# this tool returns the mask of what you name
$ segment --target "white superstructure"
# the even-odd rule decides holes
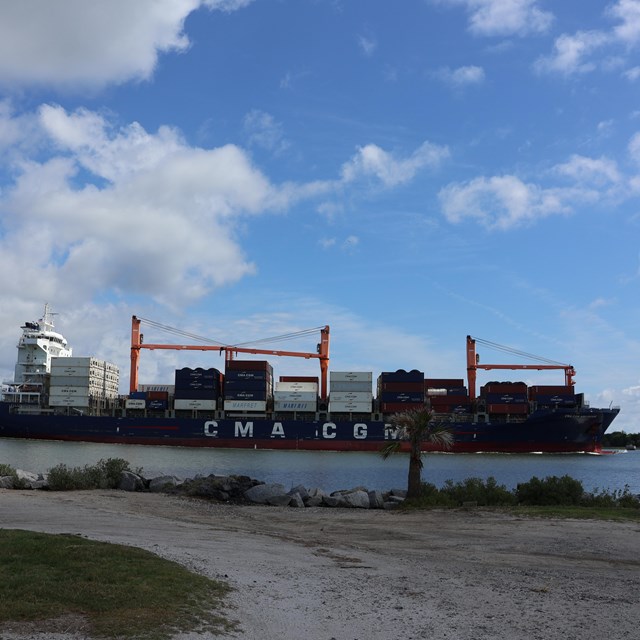
[[[46,374],[51,372],[51,360],[55,357],[71,357],[72,349],[68,348],[67,341],[63,335],[54,331],[53,315],[48,304],[45,304],[43,317],[39,321],[27,322],[21,327],[23,331],[18,344],[18,355],[15,368],[14,383],[21,385],[41,385]]]

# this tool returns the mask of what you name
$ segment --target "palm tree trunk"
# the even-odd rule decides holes
[[[411,445],[409,464],[408,481],[407,498],[418,498],[421,494],[421,476],[422,466],[420,441],[412,438]]]

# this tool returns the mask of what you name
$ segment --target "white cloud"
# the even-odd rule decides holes
[[[485,36],[504,36],[515,35],[524,36],[529,34],[544,33],[549,29],[554,19],[553,14],[540,8],[539,0],[431,0],[436,3],[447,5],[461,5],[465,7],[469,16],[469,30],[476,35]]]
[[[595,67],[595,63],[583,60],[609,41],[608,37],[600,31],[582,31],[572,35],[564,34],[557,38],[554,44],[554,51],[551,55],[541,57],[535,62],[534,67],[538,72],[555,72],[567,75],[580,72],[581,73],[592,71]]]
[[[628,151],[630,156],[636,163],[640,165],[640,131],[639,133],[634,134],[630,140],[628,146]]]
[[[110,0],[106,2],[87,2],[83,0],[21,0],[0,3],[0,84],[19,86],[33,84],[66,88],[81,87],[99,88],[107,84],[148,79],[154,72],[159,54],[173,51],[180,52],[188,49],[189,41],[183,30],[185,18],[202,5],[212,10],[231,11],[247,6],[252,0],[128,0]]]
[[[424,167],[436,167],[450,155],[448,149],[425,141],[410,157],[403,159],[397,159],[375,144],[370,144],[360,148],[354,157],[342,166],[342,178],[345,184],[364,177],[375,177],[386,187],[392,187],[409,182]]]
[[[603,157],[596,159],[574,154],[567,163],[559,164],[554,167],[554,171],[558,174],[572,179],[577,182],[601,185],[608,183],[618,183],[621,179],[616,163],[612,160]]]
[[[441,69],[437,75],[445,82],[457,88],[462,88],[471,85],[477,85],[483,83],[485,79],[485,73],[482,67],[470,65],[472,66],[463,66],[453,70],[446,68]]]
[[[453,183],[442,189],[438,194],[445,215],[449,222],[456,223],[462,222],[466,218],[472,218],[488,228],[506,229],[528,223],[552,214],[567,213],[569,209],[556,191],[543,189],[535,185],[525,183],[515,176],[506,175],[488,178],[480,177],[465,183]]]
[[[539,72],[559,73],[565,75],[589,72],[597,68],[607,71],[615,70],[624,64],[628,52],[640,42],[640,0],[618,0],[605,10],[606,15],[620,22],[609,30],[593,30],[579,31],[574,34],[562,34],[555,41],[554,50],[550,55],[539,58],[533,67]],[[606,54],[601,60],[594,57],[595,53],[606,48],[619,48],[624,47],[624,55]],[[637,77],[637,73],[632,69],[624,73],[631,81]]]
[[[628,80],[634,82],[640,78],[640,66],[635,66],[625,71],[623,74]]]

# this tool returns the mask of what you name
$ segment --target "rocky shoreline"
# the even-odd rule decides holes
[[[328,493],[318,487],[310,488],[299,485],[288,490],[280,483],[267,483],[242,475],[212,475],[183,479],[169,474],[148,479],[141,475],[128,470],[122,470],[117,489],[128,492],[140,492],[163,493],[208,499],[231,504],[259,504],[294,508],[317,507],[371,509],[394,509],[406,499],[406,490],[396,489],[385,492],[358,487]],[[14,475],[0,476],[0,489],[15,489],[50,490],[48,475],[17,469]]]

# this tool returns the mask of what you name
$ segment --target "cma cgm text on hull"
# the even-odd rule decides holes
[[[420,370],[383,372],[374,379],[372,372],[356,371],[329,372],[329,327],[321,327],[321,340],[315,352],[288,352],[235,347],[143,344],[139,318],[132,319],[130,392],[126,398],[118,394],[119,372],[115,366],[93,357],[73,357],[63,336],[55,332],[47,306],[43,318],[22,326],[14,381],[7,384],[0,410],[0,436],[13,437],[203,447],[298,449],[338,451],[375,451],[399,433],[389,425],[389,416],[399,411],[428,406],[436,419],[451,431],[455,440],[450,452],[500,451],[505,452],[599,452],[602,436],[617,414],[619,409],[592,409],[573,388],[573,368],[567,365],[479,365],[473,338],[467,337],[468,385],[460,378],[429,378]],[[171,384],[142,385],[138,381],[138,359],[143,348],[219,350],[227,353],[225,369],[177,369]],[[497,368],[532,369],[564,369],[565,379],[563,386],[529,386],[521,382],[489,382],[475,396],[476,370]],[[236,360],[237,352],[311,358],[318,357],[321,376],[281,376],[275,381],[271,364],[265,360]],[[433,445],[425,443],[425,450],[439,450]]]

